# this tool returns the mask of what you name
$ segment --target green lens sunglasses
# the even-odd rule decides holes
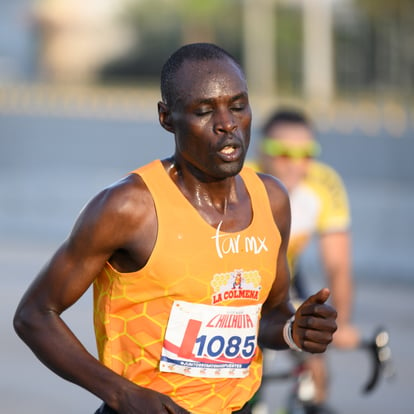
[[[314,158],[320,155],[321,151],[320,145],[315,141],[309,142],[309,144],[302,146],[293,146],[287,145],[273,138],[262,138],[261,149],[263,153],[269,156],[278,156],[296,159],[307,158]]]

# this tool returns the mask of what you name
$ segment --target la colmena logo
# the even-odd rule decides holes
[[[231,300],[237,300],[248,299],[258,301],[261,288],[261,276],[257,270],[245,271],[242,269],[237,269],[232,272],[222,273],[218,273],[214,275],[211,283],[214,293],[212,297],[212,304],[217,304],[224,301]]]

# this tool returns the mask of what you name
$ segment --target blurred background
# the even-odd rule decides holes
[[[100,401],[80,389],[61,380],[40,364],[14,333],[10,324],[17,302],[37,272],[67,234],[82,206],[100,189],[143,163],[172,154],[173,138],[158,125],[156,109],[160,69],[169,54],[185,42],[206,41],[218,43],[240,60],[247,74],[254,117],[250,157],[255,158],[255,143],[261,122],[277,105],[297,105],[314,118],[323,150],[321,158],[337,169],[348,188],[353,218],[353,251],[356,286],[355,321],[369,336],[381,323],[389,327],[398,377],[391,383],[382,384],[372,396],[362,397],[359,389],[369,371],[364,355],[332,351],[333,403],[340,413],[371,413],[406,412],[411,403],[414,357],[409,345],[413,341],[414,247],[414,4],[413,0],[139,0],[1,0],[0,9],[0,265],[3,271],[0,310],[0,352],[3,368],[0,375],[0,395],[4,414],[93,412]],[[64,316],[89,349],[95,353],[89,293]],[[318,287],[321,273],[315,247],[311,244],[304,260]],[[274,414],[284,390],[275,386],[269,395]]]

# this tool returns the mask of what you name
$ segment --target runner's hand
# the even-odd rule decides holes
[[[119,407],[117,411],[118,414],[191,414],[191,413],[178,405],[169,397],[161,393],[142,387],[134,386],[123,395],[119,402]]]
[[[292,329],[294,342],[304,351],[315,353],[321,353],[325,351],[327,347],[332,341],[333,335],[337,328],[336,321],[337,313],[335,309],[326,303],[330,293],[329,289],[324,288],[304,301],[295,314],[295,320]]]

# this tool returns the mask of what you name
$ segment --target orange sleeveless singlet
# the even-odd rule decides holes
[[[276,274],[276,265],[280,242],[280,234],[274,221],[265,187],[254,171],[248,168],[242,170],[241,175],[251,199],[253,215],[250,225],[242,231],[227,234],[209,225],[183,195],[165,171],[161,162],[157,160],[134,171],[142,177],[152,195],[157,213],[158,231],[156,243],[148,262],[141,270],[130,273],[119,273],[108,262],[94,284],[94,318],[97,347],[101,362],[119,374],[139,385],[150,388],[170,396],[176,403],[195,414],[227,414],[239,409],[251,398],[260,385],[262,370],[262,355],[260,349],[256,347],[243,377],[232,378],[233,370],[228,369],[228,378],[220,377],[223,365],[209,376],[191,376],[192,368],[185,368],[182,373],[164,372],[160,369],[163,349],[166,345],[166,332],[172,313],[172,307],[180,303],[217,310],[238,307],[243,308],[261,304],[266,300]],[[237,335],[226,339],[219,335],[196,337],[198,330],[193,339],[199,348],[203,345],[210,354],[218,354],[217,347],[228,350],[231,358],[244,352],[253,350],[250,335],[241,342]],[[215,326],[241,328],[250,324],[248,316],[231,316],[223,317],[215,316]],[[193,366],[204,366],[205,354],[202,359]],[[202,343],[207,338],[211,343]],[[215,367],[207,361],[207,366]]]

